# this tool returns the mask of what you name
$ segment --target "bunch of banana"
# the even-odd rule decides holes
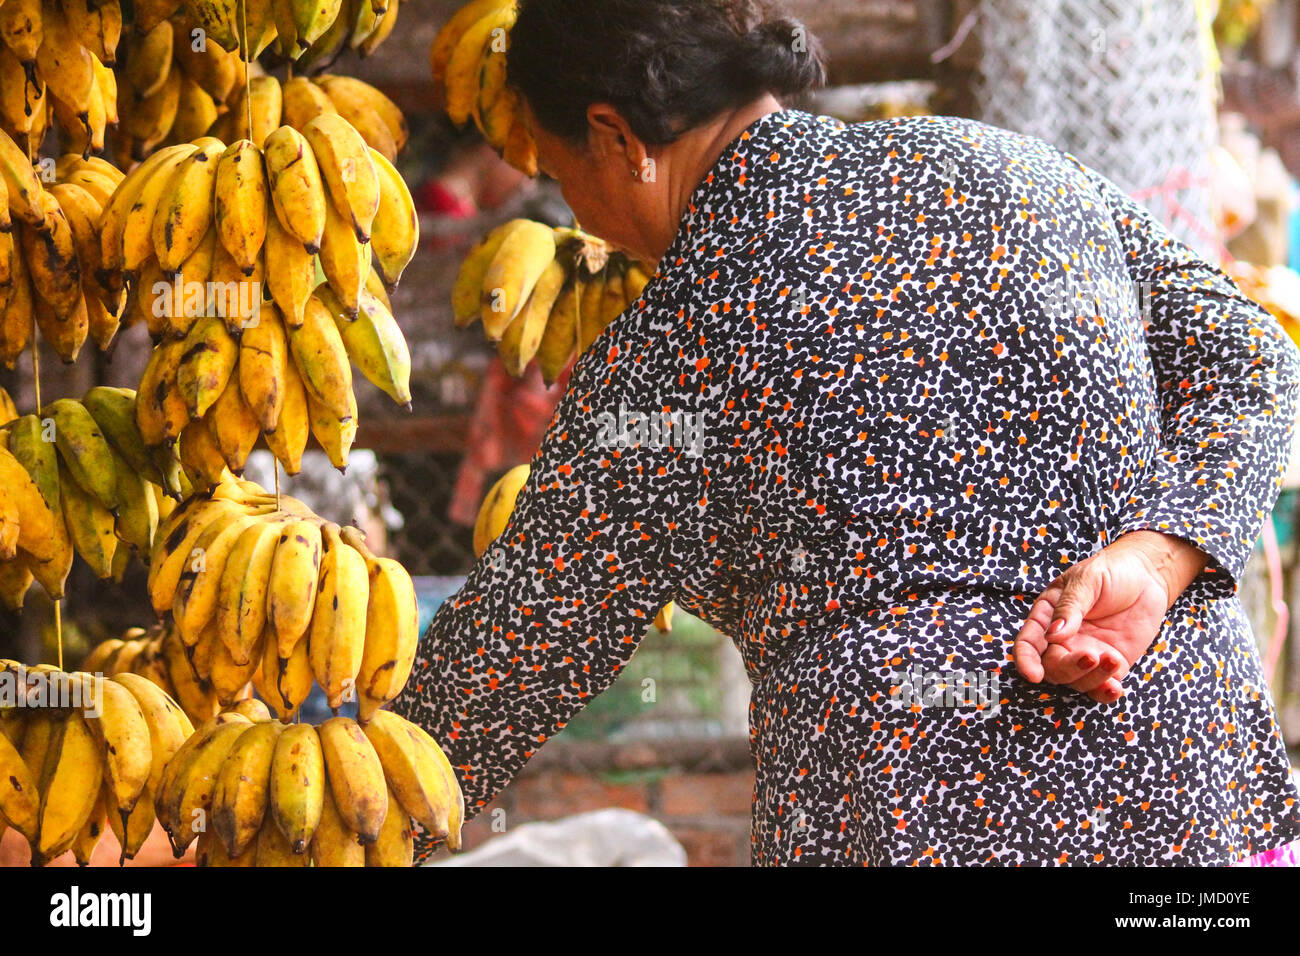
[[[346,76],[322,74],[314,77],[298,75],[284,83],[269,75],[254,76],[230,109],[206,132],[227,141],[249,138],[261,148],[272,132],[284,124],[304,133],[309,122],[322,113],[336,113],[349,123],[367,144],[392,164],[409,139],[409,129],[403,113],[385,94],[364,81]],[[248,116],[251,110],[252,128],[250,133]]]
[[[518,496],[528,481],[531,470],[530,464],[522,464],[511,469],[492,486],[481,505],[473,529],[473,550],[476,558],[481,558],[507,528]],[[671,632],[675,606],[671,601],[656,616],[654,626],[661,632]]]
[[[537,146],[522,116],[518,94],[506,85],[509,36],[519,11],[515,0],[471,0],[448,21],[437,35],[430,49],[430,63],[436,91],[453,123],[463,125],[472,119],[489,143],[513,166],[529,176],[537,176]]]
[[[228,477],[211,492],[185,501],[159,529],[148,582],[150,598],[159,617],[169,614],[202,694],[194,694],[173,668],[168,673],[183,705],[202,714],[209,686],[220,705],[242,699],[250,682],[283,720],[291,721],[316,681],[336,711],[347,700],[357,699],[363,721],[399,694],[412,669],[418,637],[418,610],[411,576],[395,561],[373,554],[359,531],[323,521],[297,500],[283,495],[277,510],[275,498],[255,484]]]
[[[356,50],[363,56],[369,55],[392,33],[398,13],[398,0],[278,0],[246,5],[237,0],[184,0],[188,14],[216,44],[229,51],[239,52],[248,59],[254,59],[273,43],[280,58],[295,62],[295,72],[306,73],[334,61],[346,48]]]
[[[178,856],[196,839],[199,866],[356,867],[412,866],[414,820],[458,851],[464,807],[458,780],[441,748],[424,730],[387,711],[380,711],[364,728],[348,717],[334,717],[317,727],[307,724],[290,725],[227,713],[202,724],[165,768],[156,810]]]
[[[63,151],[86,154],[103,150],[106,126],[117,122],[117,88],[112,68],[122,27],[122,15],[118,0],[9,0],[0,6],[0,127],[30,155],[37,154],[52,115],[64,133]]]
[[[147,632],[135,627],[118,638],[103,641],[92,650],[82,665],[83,670],[112,675],[123,673],[137,674],[156,684],[178,703],[193,723],[200,724],[219,714],[224,706],[212,681],[211,655],[197,654],[183,643],[172,621],[157,624]],[[226,692],[227,704],[240,709],[260,702],[252,701],[253,688],[250,681],[235,693]],[[205,668],[202,678],[195,669],[200,666]]]
[[[37,414],[19,415],[6,395],[0,416],[0,534],[0,598],[11,610],[20,610],[33,579],[41,584],[52,599],[60,599],[75,555],[80,555],[98,577],[121,580],[132,557],[147,561],[160,518],[169,514],[185,488],[178,461],[166,454],[148,452],[134,420],[135,394],[127,389],[95,387],[80,400],[60,399],[49,404]]]
[[[244,86],[245,68],[237,52],[227,52],[215,43],[207,43],[197,24],[185,15],[143,16],[137,8],[134,32],[126,43],[125,62],[119,71],[122,120],[113,138],[114,156],[124,169],[145,158],[159,146],[188,142],[205,135],[221,116],[228,114]],[[249,75],[260,72],[254,63]]]
[[[488,338],[498,344],[498,352],[507,371],[518,378],[535,357],[547,385],[554,384],[575,354],[582,354],[617,316],[639,299],[650,279],[645,267],[620,253],[610,253],[602,241],[571,228],[554,229],[541,223],[520,219],[502,224],[472,248],[464,260],[451,294],[455,324],[462,329],[481,318]]]
[[[64,673],[46,665],[28,668],[11,661],[0,661],[0,670],[15,674],[24,699],[0,714],[0,830],[9,825],[30,841],[33,864],[42,865],[72,849],[79,864],[86,865],[105,830],[111,827],[121,846],[120,862],[135,856],[152,830],[155,818],[155,800],[169,762],[193,732],[192,724],[176,703],[156,685],[130,672],[107,679],[91,671]]]
[[[37,169],[12,139],[0,132],[0,360],[11,370],[32,340],[34,327],[65,362],[73,363],[88,337],[106,351],[119,328],[120,300],[92,278],[99,261],[98,223],[103,206],[121,181],[122,174],[104,160],[67,153],[56,162],[44,159]]]

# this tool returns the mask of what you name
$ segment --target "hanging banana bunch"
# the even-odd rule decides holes
[[[517,18],[518,8],[514,0],[471,0],[446,23],[433,41],[429,57],[436,91],[451,121],[462,126],[472,120],[486,139],[511,165],[530,176],[538,174],[536,145],[522,117],[517,94],[506,85],[509,34]]]
[[[117,0],[9,0],[0,7],[0,127],[27,155],[35,155],[41,146],[52,116],[63,134],[62,151],[85,155],[103,150],[106,127],[117,122],[117,90],[113,70],[123,17]]]
[[[617,316],[639,299],[650,278],[645,267],[620,253],[610,254],[601,240],[570,228],[553,229],[541,223],[523,219],[507,222],[490,233],[467,253],[453,288],[452,303],[456,326],[463,329],[481,319],[488,339],[496,343],[506,371],[519,378],[535,357],[547,385],[554,384],[575,354],[582,354]]]
[[[116,333],[122,309],[119,298],[93,279],[99,264],[98,224],[101,212],[123,175],[103,159],[67,153],[56,162],[47,158],[34,167],[13,139],[0,132],[0,362],[11,369],[31,342],[34,326],[65,363],[74,363],[88,337],[102,350],[107,350]]]
[[[96,386],[80,400],[65,398],[48,403],[39,413],[20,415],[0,389],[0,511],[0,600],[11,610],[20,610],[32,581],[39,582],[52,600],[60,599],[75,556],[80,556],[99,578],[121,581],[132,558],[147,563],[160,520],[172,512],[176,499],[192,490],[172,453],[147,450],[135,422],[136,395],[128,389]]]
[[[249,0],[245,14],[248,35],[244,36],[239,0],[184,0],[188,14],[209,39],[226,50],[243,52],[248,60],[255,59],[273,43],[276,54],[282,59],[294,62],[296,73],[306,73],[325,68],[347,49],[355,50],[362,56],[369,56],[391,33],[397,21],[399,0]]]

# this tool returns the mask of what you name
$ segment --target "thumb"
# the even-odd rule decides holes
[[[1055,604],[1052,619],[1047,628],[1045,636],[1050,643],[1062,643],[1078,632],[1084,618],[1096,602],[1098,591],[1096,576],[1088,572],[1085,567],[1070,570],[1061,580],[1062,593]]]

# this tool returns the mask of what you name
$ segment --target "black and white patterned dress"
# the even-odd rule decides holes
[[[763,117],[729,147],[694,195],[678,235],[642,300],[615,321],[579,361],[506,531],[432,623],[407,691],[394,707],[444,742],[473,815],[509,783],[529,757],[618,676],[659,608],[671,598],[735,640],[752,680],[751,744],[756,766],[751,859],[756,864],[1223,864],[1298,838],[1300,818],[1278,723],[1235,583],[1280,488],[1297,401],[1298,355],[1276,322],[1106,180],[1047,143],[964,119],[924,117],[854,125],[789,110]],[[1067,689],[1025,683],[1011,662],[1012,641],[1034,599],[1059,573],[1128,531],[1147,527],[1183,536],[1211,555],[1210,566],[1173,606],[1158,640],[1125,680],[1126,697],[1105,706]]]

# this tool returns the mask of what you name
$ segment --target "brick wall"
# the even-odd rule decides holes
[[[565,744],[561,740],[542,750],[511,786],[464,828],[465,849],[475,849],[494,837],[493,825],[511,828],[530,822],[551,821],[583,812],[608,808],[622,808],[646,814],[664,824],[684,847],[690,866],[749,866],[749,833],[753,774],[746,741],[671,741],[628,744]]]

